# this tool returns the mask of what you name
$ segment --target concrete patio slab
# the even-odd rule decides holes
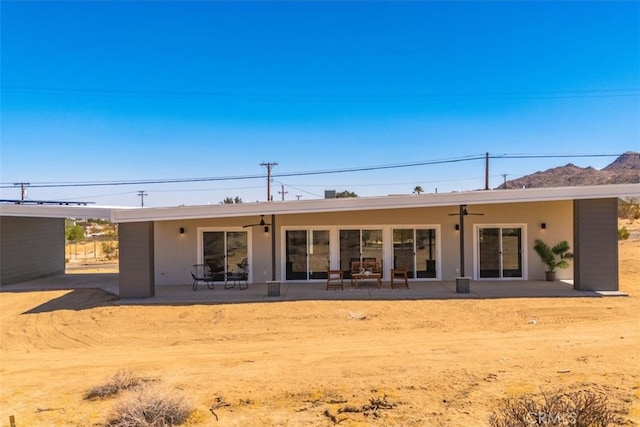
[[[627,296],[620,292],[587,292],[574,290],[571,283],[538,281],[471,281],[470,293],[456,293],[456,281],[428,282],[410,282],[410,289],[402,288],[391,289],[388,282],[383,283],[382,289],[372,285],[355,288],[346,283],[343,290],[326,290],[324,282],[284,283],[280,284],[280,296],[269,296],[267,283],[250,284],[247,289],[241,290],[237,287],[225,290],[223,283],[216,284],[213,290],[201,285],[196,292],[192,290],[192,284],[156,286],[154,298],[117,300],[113,304],[211,304],[319,300],[401,300],[525,298],[592,297]],[[99,288],[118,296],[118,274],[68,274],[58,276],[48,277],[21,283],[2,286],[2,292],[21,291],[32,291]]]

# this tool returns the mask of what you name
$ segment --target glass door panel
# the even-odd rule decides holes
[[[237,232],[227,232],[227,247],[226,251],[227,259],[227,272],[238,272],[246,269],[248,257],[248,233],[245,231],[239,231]]]
[[[351,278],[351,262],[360,260],[360,230],[340,230],[340,268],[344,273],[344,278]]]
[[[382,230],[362,230],[361,240],[362,242],[361,249],[362,257],[362,261],[380,261],[381,271],[385,270],[382,263]]]
[[[393,268],[400,269],[406,269],[408,274],[408,278],[413,278],[414,276],[415,265],[414,260],[414,229],[393,229],[393,249],[394,263]]]
[[[216,280],[223,281],[224,279],[225,265],[225,239],[224,232],[203,232],[203,263],[210,266]]]
[[[416,233],[416,249],[417,271],[416,273],[418,278],[437,278],[436,265],[437,250],[436,243],[436,229],[419,229],[415,231]]]
[[[288,230],[286,233],[286,280],[307,280],[307,230]]]
[[[521,250],[522,234],[520,228],[504,228],[502,231],[502,277],[522,277],[522,259]]]
[[[480,278],[496,278],[500,277],[500,272],[501,268],[500,263],[500,228],[479,228],[479,258]]]
[[[321,230],[310,230],[309,265],[309,275],[310,279],[326,279],[329,266],[329,252],[330,246],[329,231]]]

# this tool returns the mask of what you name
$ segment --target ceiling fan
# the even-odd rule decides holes
[[[469,213],[467,210],[467,209],[466,205],[462,205],[462,215],[475,215],[482,216],[485,214],[483,213]],[[460,212],[456,213],[452,213],[448,214],[450,216],[459,216],[460,214]]]
[[[259,223],[243,225],[243,228],[251,227],[256,226],[260,226],[264,227],[264,230],[266,234],[269,230],[269,227],[271,224],[265,222],[264,217],[264,215],[260,215],[261,218]]]

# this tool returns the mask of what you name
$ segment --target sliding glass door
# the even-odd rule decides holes
[[[393,229],[393,244],[394,268],[407,270],[409,278],[436,278],[437,274],[436,270],[437,260],[436,229]]]
[[[364,230],[356,229],[354,230],[340,230],[339,234],[340,246],[340,269],[344,272],[345,278],[350,278],[351,270],[351,263],[357,261],[379,261],[383,272],[382,260],[383,252],[383,247],[382,230]]]
[[[214,277],[218,280],[224,280],[225,274],[239,269],[241,265],[246,265],[248,258],[248,235],[246,231],[205,231],[203,234],[203,263],[208,265],[214,273]]]
[[[479,278],[522,278],[523,274],[522,257],[522,227],[488,227],[478,229],[478,252]]]
[[[286,256],[286,280],[295,280],[326,279],[329,266],[329,257],[330,239],[328,230],[287,230],[285,234]]]

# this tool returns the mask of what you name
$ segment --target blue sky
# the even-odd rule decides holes
[[[489,154],[609,154],[640,150],[640,2],[581,2],[339,2],[205,2],[79,2],[1,2],[1,170],[1,198],[20,198],[14,182],[29,182],[28,199],[92,201],[101,204],[138,206],[137,190],[146,191],[145,206],[218,203],[229,195],[247,201],[266,200],[266,178],[188,183],[87,187],[39,188],[37,183],[118,181],[267,175],[260,162],[278,162],[272,173],[336,170],[425,162]],[[283,184],[287,199],[322,197],[324,189],[349,190],[364,196],[409,193],[419,184],[428,192],[478,189],[484,187],[484,160],[355,172],[274,178],[271,191],[277,201]],[[581,166],[605,167],[614,157],[564,158],[490,160],[490,187],[499,186],[505,173],[509,179],[571,162]]]

